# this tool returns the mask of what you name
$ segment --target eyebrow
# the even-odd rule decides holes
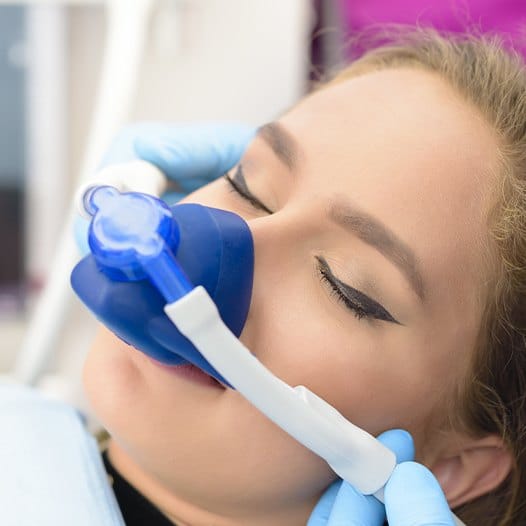
[[[374,217],[349,204],[338,201],[334,201],[329,209],[329,218],[335,223],[356,235],[363,241],[376,249],[389,260],[402,272],[421,301],[425,300],[424,282],[413,250],[382,223]],[[276,122],[271,122],[260,127],[257,131],[257,136],[266,142],[275,154],[292,172],[296,168],[301,150],[295,138],[282,126]]]
[[[292,171],[296,168],[300,150],[299,146],[293,136],[282,126],[276,122],[270,122],[257,129],[257,136],[264,140],[273,151],[280,161]]]
[[[418,267],[417,258],[410,247],[377,219],[349,204],[334,200],[329,209],[329,218],[335,223],[354,234],[364,242],[375,248],[395,265],[405,276],[418,297],[424,302],[425,294],[422,275]]]

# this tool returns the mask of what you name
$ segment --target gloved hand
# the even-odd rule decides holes
[[[116,137],[102,160],[100,168],[113,164],[126,162],[139,159],[145,160],[157,166],[166,176],[177,184],[178,188],[176,192],[171,192],[163,197],[169,204],[173,204],[189,193],[210,182],[227,171],[238,162],[247,146],[255,134],[255,127],[234,123],[198,123],[184,124],[142,123],[127,127]],[[87,240],[87,230],[89,222],[80,218],[75,224],[75,237],[82,254],[88,253]]]
[[[314,509],[306,526],[382,526],[386,517],[390,526],[454,526],[450,509],[438,482],[429,470],[420,464],[411,461],[414,455],[412,438],[406,431],[393,430],[382,434],[377,438],[396,454],[398,463],[385,488],[385,506],[372,496],[365,496],[359,493],[349,484],[340,480],[333,483],[324,494]]]

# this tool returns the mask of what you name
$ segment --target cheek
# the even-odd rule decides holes
[[[100,328],[85,361],[83,372],[83,380],[85,391],[92,405],[96,412],[109,406],[120,398],[119,392],[129,383],[131,387],[136,383],[138,372],[131,362],[123,352],[116,352],[125,346],[115,338],[104,328]]]
[[[188,417],[186,404],[177,402],[185,388],[162,371],[158,371],[145,355],[124,343],[104,327],[99,332],[86,360],[83,372],[84,388],[91,407],[103,425],[112,435],[137,444],[150,444],[155,434],[151,431],[167,425],[167,415],[172,414],[181,418]]]
[[[416,359],[415,352],[423,350],[415,340],[402,333],[406,329],[384,326],[364,320],[358,320],[330,300],[307,301],[304,283],[294,284],[294,279],[289,280],[288,285],[269,290],[273,282],[268,279],[265,300],[254,304],[242,340],[271,371],[291,386],[304,385],[336,407],[346,418],[375,435],[389,428],[403,427],[416,433],[433,410],[438,379],[425,372],[426,365]]]
[[[137,408],[142,406],[148,398],[148,387],[141,369],[133,359],[132,350],[125,344],[114,336],[107,329],[103,328],[98,331],[97,336],[86,360],[83,371],[83,379],[84,389],[91,407],[98,418],[110,432],[114,429],[128,429],[131,434],[135,433],[136,422],[130,415],[130,408]]]
[[[229,192],[222,177],[214,181],[193,192],[180,201],[180,203],[195,203],[217,208],[228,210],[232,209],[232,198],[235,196]]]
[[[85,388],[93,410],[119,446],[139,465],[178,494],[198,501],[204,497],[216,499],[218,506],[245,492],[247,499],[256,502],[280,501],[300,495],[304,498],[317,494],[331,481],[332,475],[325,463],[298,444],[256,410],[236,392],[226,391],[221,397],[170,377],[166,378],[151,369],[135,352],[105,330],[100,332],[85,364],[84,373]],[[210,481],[203,487],[203,477]]]

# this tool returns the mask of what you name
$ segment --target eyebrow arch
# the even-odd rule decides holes
[[[273,151],[280,161],[292,172],[296,167],[300,151],[299,146],[294,138],[283,126],[276,122],[270,122],[257,129],[257,136],[264,140]]]
[[[360,239],[376,249],[389,260],[402,272],[421,301],[425,301],[425,294],[422,276],[417,264],[417,260],[413,251],[405,242],[401,240],[389,229],[377,219],[362,211],[348,204],[338,201],[334,201],[329,208],[328,213],[330,220],[356,235]]]

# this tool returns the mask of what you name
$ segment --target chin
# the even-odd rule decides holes
[[[207,424],[214,416],[225,390],[202,385],[176,376],[160,367],[144,354],[124,343],[106,329],[101,329],[98,334],[85,362],[83,373],[83,381],[86,397],[94,414],[110,434],[121,443],[133,442],[148,448],[152,445],[152,430],[162,431],[165,437],[173,437],[175,441],[182,433],[181,428],[197,433],[202,433]]]

